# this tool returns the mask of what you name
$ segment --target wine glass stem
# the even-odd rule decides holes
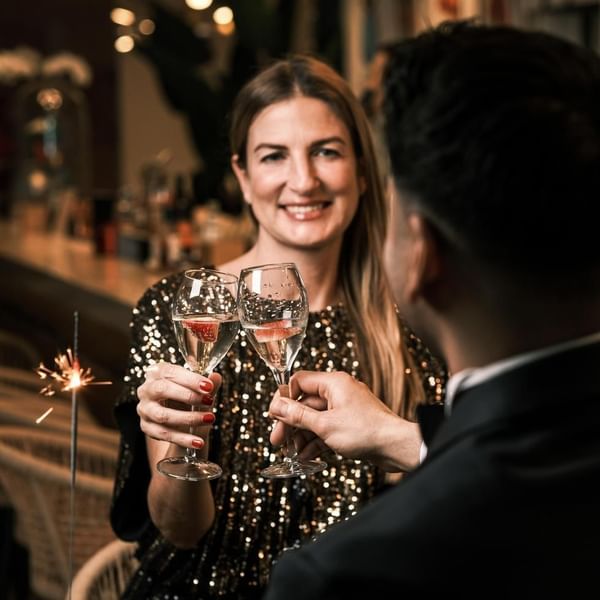
[[[202,460],[199,456],[197,449],[193,448],[185,447],[185,461],[192,463],[196,463]],[[195,429],[193,426],[189,426],[189,434],[195,435]],[[207,372],[200,372],[203,376],[209,378],[211,371]],[[190,407],[191,412],[197,410],[196,406],[192,405]]]
[[[292,462],[296,460],[298,453],[294,441],[294,436],[296,428],[289,430],[286,436],[283,447],[284,459],[285,462]],[[290,371],[288,370],[283,371],[273,370],[274,377],[276,381],[280,395],[290,398],[289,383]]]
[[[194,463],[198,462],[199,458],[197,454],[197,450],[194,448],[185,447],[185,458],[187,462]],[[189,433],[193,435],[195,434],[195,429],[192,425],[189,428]],[[192,405],[190,408],[191,411],[195,411],[196,407]]]

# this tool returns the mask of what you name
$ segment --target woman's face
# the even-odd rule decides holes
[[[242,170],[234,159],[233,165],[246,201],[250,203],[260,228],[260,235],[267,235],[279,243],[297,248],[319,248],[341,241],[343,234],[355,215],[360,195],[365,189],[364,178],[360,175],[350,133],[343,123],[324,102],[313,98],[299,96],[271,105],[260,112],[251,125],[248,135],[246,168]]]

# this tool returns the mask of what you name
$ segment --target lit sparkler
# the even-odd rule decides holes
[[[78,313],[74,311],[73,351],[68,348],[65,354],[59,353],[54,359],[56,370],[49,369],[42,362],[36,371],[42,380],[47,380],[48,384],[40,390],[41,395],[52,396],[61,391],[71,391],[71,432],[70,465],[71,484],[70,489],[69,548],[68,597],[71,600],[71,585],[73,573],[73,536],[75,525],[75,496],[77,445],[77,431],[78,415],[77,394],[78,390],[89,385],[110,385],[111,381],[95,381],[90,368],[82,369],[78,357]],[[36,420],[38,424],[52,412],[52,406]]]
[[[40,393],[46,396],[53,396],[59,391],[65,391],[76,390],[89,385],[110,385],[111,381],[96,381],[94,376],[91,372],[91,368],[82,369],[77,357],[69,347],[65,354],[59,353],[54,359],[56,370],[51,370],[41,362],[36,371],[42,380],[47,380],[48,384],[40,390]]]

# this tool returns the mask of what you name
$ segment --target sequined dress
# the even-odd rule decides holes
[[[115,414],[121,433],[120,458],[111,513],[113,528],[120,538],[138,541],[140,566],[122,598],[152,600],[227,598],[260,598],[267,583],[272,564],[282,552],[323,531],[331,524],[347,518],[377,493],[383,482],[382,474],[369,463],[338,458],[322,473],[301,479],[268,480],[259,476],[260,469],[279,457],[269,445],[270,420],[267,411],[276,386],[272,374],[258,357],[242,330],[218,369],[223,376],[222,387],[215,401],[216,421],[210,433],[210,458],[223,468],[224,476],[211,482],[217,516],[211,529],[194,550],[179,550],[165,540],[150,521],[146,500],[150,475],[144,436],[139,428],[136,389],[143,381],[145,368],[161,359],[182,364],[170,318],[170,304],[181,279],[181,273],[164,279],[148,290],[134,310],[132,324],[132,344],[123,392],[116,403]],[[344,370],[360,378],[360,369],[355,350],[355,339],[346,310],[339,305],[310,314],[306,337],[294,367],[321,371]],[[422,371],[422,379],[431,401],[440,400],[446,375],[416,337],[409,336],[409,348]]]

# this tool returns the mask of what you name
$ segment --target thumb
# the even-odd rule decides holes
[[[209,376],[214,385],[213,392],[214,393],[220,388],[222,381],[222,376],[218,373],[216,372],[212,372]]]
[[[300,402],[287,399],[277,395],[272,401],[270,407],[270,416],[279,420],[290,426],[309,430],[319,435],[320,425],[320,418],[325,413],[313,409]]]

